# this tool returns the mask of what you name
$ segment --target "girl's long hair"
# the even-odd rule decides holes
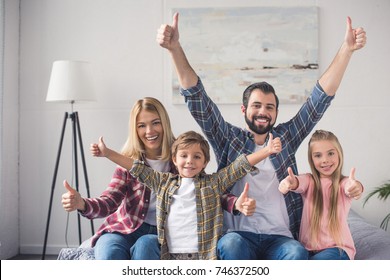
[[[145,98],[138,100],[134,105],[130,113],[129,124],[129,132],[127,140],[122,148],[121,153],[126,156],[130,157],[134,159],[143,160],[146,152],[145,148],[143,143],[139,137],[137,131],[137,118],[140,112],[144,110],[149,112],[156,113],[160,118],[163,129],[163,137],[161,151],[161,155],[160,159],[166,161],[171,160],[171,154],[170,150],[175,138],[172,131],[169,116],[165,108],[160,101],[152,97],[145,97]]]
[[[331,132],[322,130],[318,130],[313,133],[308,145],[308,160],[311,169],[314,182],[312,208],[310,228],[310,235],[311,245],[315,248],[318,244],[317,240],[320,233],[321,225],[321,218],[323,214],[323,196],[320,175],[314,165],[312,158],[312,143],[319,141],[330,141],[337,151],[339,158],[339,164],[338,166],[332,175],[332,179],[328,225],[322,225],[329,228],[331,235],[336,243],[337,246],[341,246],[343,242],[340,231],[340,225],[338,217],[338,200],[340,193],[340,183],[343,178],[342,172],[344,157],[342,148],[336,136]]]

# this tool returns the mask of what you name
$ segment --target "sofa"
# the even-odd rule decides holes
[[[355,260],[390,260],[390,233],[382,229],[367,222],[359,215],[355,211],[351,210],[348,219],[349,226],[354,240],[356,249],[356,253]],[[94,250],[90,246],[90,238],[82,243],[78,248],[62,248],[58,256],[58,260],[94,260]]]

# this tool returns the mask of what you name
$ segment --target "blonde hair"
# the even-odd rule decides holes
[[[336,136],[331,132],[323,130],[316,130],[309,141],[308,148],[308,159],[312,173],[314,183],[312,207],[313,210],[311,214],[310,233],[311,245],[315,248],[317,245],[318,236],[320,232],[321,224],[320,226],[321,217],[323,214],[323,196],[320,175],[316,169],[312,157],[312,143],[320,141],[330,141],[335,148],[339,158],[339,164],[332,175],[332,179],[328,225],[322,225],[324,226],[328,226],[332,237],[335,241],[337,246],[341,246],[342,243],[342,239],[340,231],[340,224],[338,218],[338,202],[340,187],[340,183],[343,178],[342,172],[344,157],[342,148]]]
[[[177,153],[180,149],[184,149],[195,144],[199,144],[202,151],[205,157],[205,160],[207,164],[210,160],[210,149],[208,141],[200,134],[194,131],[190,131],[180,134],[174,143],[173,142],[172,149],[172,158],[176,158]]]
[[[163,137],[161,149],[161,154],[160,159],[166,161],[170,160],[171,156],[170,149],[175,139],[172,131],[171,126],[170,120],[167,112],[165,108],[160,101],[152,97],[145,97],[145,98],[138,100],[134,105],[130,113],[129,124],[129,132],[127,140],[124,145],[121,151],[122,154],[131,158],[140,160],[144,158],[145,152],[145,147],[139,136],[137,132],[137,118],[141,111],[147,111],[152,113],[156,113],[159,117],[162,125],[163,131]]]

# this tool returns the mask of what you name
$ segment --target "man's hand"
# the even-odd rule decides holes
[[[176,47],[180,46],[179,41],[178,20],[179,14],[176,12],[173,17],[173,20],[172,25],[162,24],[158,30],[156,40],[157,42],[160,46],[169,50],[175,49]]]
[[[366,43],[366,33],[362,27],[361,27],[354,29],[352,27],[352,22],[350,17],[347,17],[347,24],[345,38],[345,42],[350,50],[353,51],[360,49],[364,47]]]

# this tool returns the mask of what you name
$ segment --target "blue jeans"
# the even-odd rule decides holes
[[[153,234],[146,234],[148,235],[141,236],[134,245],[131,249],[132,260],[160,260],[160,244],[159,244],[157,235]]]
[[[139,257],[146,259],[154,258],[157,253],[153,251],[146,251],[141,254],[140,255],[139,250],[135,250],[139,241],[143,242],[145,240],[150,237],[151,238],[155,237],[157,241],[157,230],[156,226],[152,226],[144,222],[137,230],[130,234],[123,234],[116,232],[107,232],[100,236],[96,243],[94,249],[95,259],[100,260],[126,260],[135,259]],[[158,260],[159,258],[159,251],[158,253]]]
[[[236,231],[234,232],[230,232],[221,237],[221,238],[218,242],[217,247],[219,259],[226,260],[257,260],[261,259],[270,260],[308,260],[308,251],[303,247],[301,243],[294,239],[285,236],[277,235],[259,234],[242,231]]]
[[[348,260],[350,259],[346,252],[343,249],[335,247],[334,248],[330,248],[317,252],[310,251],[309,254],[309,260]]]

